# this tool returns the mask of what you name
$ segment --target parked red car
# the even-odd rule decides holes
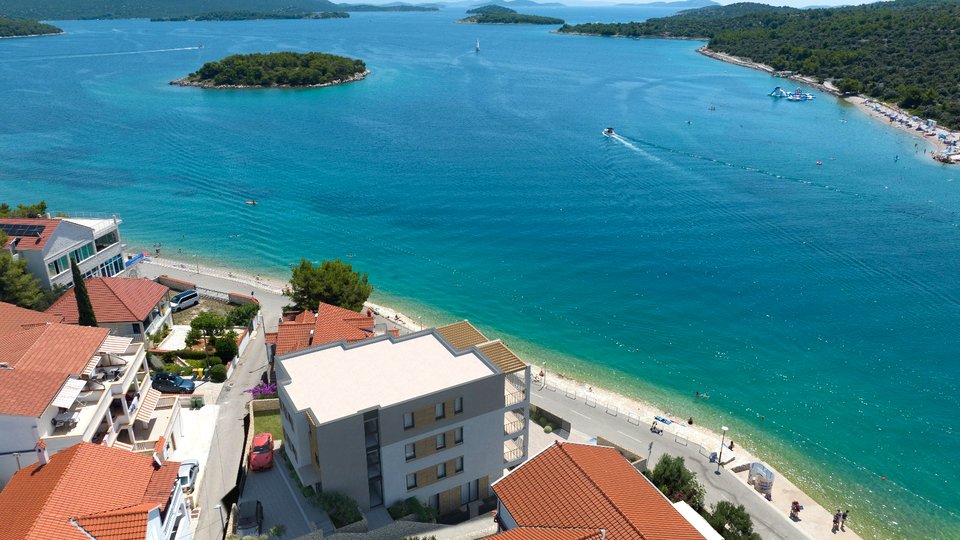
[[[265,432],[256,434],[253,440],[252,448],[249,459],[249,467],[251,471],[263,470],[272,468],[273,464],[273,451],[274,445],[272,433]]]

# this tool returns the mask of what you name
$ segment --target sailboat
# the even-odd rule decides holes
[[[480,46],[479,39],[477,39],[475,48],[475,52],[477,52],[477,54],[480,50]]]

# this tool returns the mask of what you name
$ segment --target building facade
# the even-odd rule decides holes
[[[471,502],[488,496],[490,484],[502,476],[504,469],[522,461],[526,454],[529,401],[529,367],[512,354],[509,362],[488,357],[478,346],[455,348],[439,329],[432,329],[400,337],[385,335],[354,343],[336,342],[277,357],[276,367],[284,437],[284,449],[302,483],[323,491],[340,491],[356,499],[363,510],[415,497],[443,514],[459,510]],[[517,400],[517,385],[522,386]]]
[[[152,453],[158,440],[164,436],[173,448],[180,432],[179,397],[164,396],[152,388],[143,344],[135,343],[129,338],[108,335],[108,329],[76,326],[52,322],[52,316],[0,303],[0,352],[0,449],[0,486],[4,485],[15,472],[34,463],[37,459],[32,450],[39,440],[43,440],[48,453],[52,454],[81,442],[92,442],[131,451]]]
[[[76,261],[84,277],[97,276],[119,276],[125,271],[119,227],[121,220],[115,216],[109,219],[77,218],[51,218],[41,219],[19,218],[0,218],[0,229],[9,237],[4,247],[16,257],[26,261],[28,271],[38,278],[43,288],[71,287],[73,283],[70,260]]]

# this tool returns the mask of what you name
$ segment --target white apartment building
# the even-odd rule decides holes
[[[490,484],[502,476],[505,469],[521,463],[527,454],[530,368],[499,341],[490,341],[466,321],[399,337],[385,335],[358,342],[335,342],[278,356],[276,365],[285,450],[303,484],[313,486],[319,491],[339,491],[356,499],[363,510],[415,497],[436,509],[441,515],[488,496]]]
[[[0,218],[0,228],[8,237],[5,247],[16,257],[26,261],[28,271],[39,279],[42,286],[48,290],[56,286],[71,287],[73,282],[70,266],[71,259],[76,261],[84,277],[97,276],[109,277],[123,274],[125,270],[119,229],[120,219],[115,217],[107,219],[91,218],[47,218],[38,219],[24,218]]]

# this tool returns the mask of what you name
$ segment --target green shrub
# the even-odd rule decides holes
[[[176,364],[169,363],[164,365],[159,371],[171,373],[176,373],[181,375],[188,374],[186,375],[193,374],[192,367],[188,366],[180,366]]]
[[[226,369],[224,365],[220,364],[210,367],[209,374],[211,381],[216,382],[221,382],[225,381],[226,377]]]
[[[244,326],[248,326],[250,322],[260,309],[259,304],[251,303],[234,307],[226,316],[227,324],[232,327]]]
[[[405,501],[408,511],[407,513],[412,513],[417,521],[425,523],[432,523],[436,521],[436,511],[431,507],[423,505],[416,497],[410,497]]]
[[[238,355],[238,347],[235,340],[237,336],[236,332],[231,331],[215,339],[216,356],[220,358],[224,363],[228,362]]]
[[[197,344],[202,336],[202,331],[196,328],[192,328],[188,332],[185,338],[185,344],[188,346],[193,346]]]
[[[543,429],[544,433],[548,433],[546,434],[552,433],[553,429],[553,427],[549,424],[547,424]]]
[[[317,495],[314,489],[311,485],[301,487],[301,492],[304,497],[308,499],[311,499]]]
[[[403,501],[395,503],[388,508],[388,512],[392,519],[396,520],[410,513],[405,503]]]
[[[317,503],[322,509],[328,513],[336,528],[340,528],[347,525],[361,520],[362,516],[358,508],[356,501],[344,494],[337,492],[323,492],[318,495],[316,499]]]

